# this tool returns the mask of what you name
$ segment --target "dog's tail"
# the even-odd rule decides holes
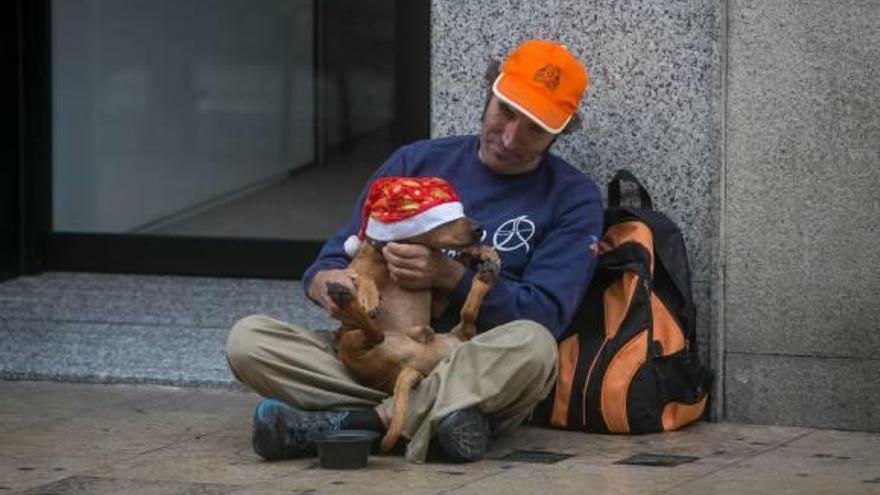
[[[399,439],[404,425],[408,404],[410,390],[420,382],[423,376],[420,372],[413,368],[409,367],[404,367],[399,374],[394,386],[394,408],[392,417],[387,431],[381,442],[380,446],[382,452],[386,452],[393,448]]]

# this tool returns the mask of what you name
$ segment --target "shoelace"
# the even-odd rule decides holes
[[[312,432],[331,431],[336,431],[341,429],[342,422],[348,417],[349,413],[347,412],[315,412],[307,413],[298,421],[288,427],[288,433],[292,435],[295,444],[304,445],[309,442],[307,434]]]

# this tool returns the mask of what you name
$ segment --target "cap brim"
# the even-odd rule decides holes
[[[515,80],[507,77],[502,72],[495,81],[492,88],[494,94],[500,99],[525,115],[546,131],[552,134],[559,134],[566,126],[572,118],[571,114],[567,115],[554,109],[544,96],[526,85],[517,84]]]

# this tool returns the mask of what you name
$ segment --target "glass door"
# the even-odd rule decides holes
[[[427,136],[428,107],[414,108],[410,102],[427,94],[427,36],[427,1],[279,0],[56,0],[50,2],[51,167],[48,182],[51,224],[46,243],[45,269],[55,269],[266,276],[298,276],[320,246],[347,218],[366,179],[402,140]],[[404,134],[416,121],[424,135]],[[423,77],[414,89],[411,66]],[[421,39],[414,55],[413,35]],[[423,29],[413,31],[411,23],[420,23]]]
[[[219,217],[204,214],[271,188],[302,167],[313,165],[315,154],[313,38],[312,0],[214,0],[166,1],[144,0],[61,0],[52,3],[53,229],[59,232],[241,236],[270,238],[290,235],[271,223],[271,216],[258,223],[247,217],[247,207],[224,211]]]

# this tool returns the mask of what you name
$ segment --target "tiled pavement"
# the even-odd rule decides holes
[[[311,459],[267,463],[254,456],[249,445],[250,416],[258,397],[237,391],[125,385],[66,384],[50,382],[0,381],[0,494],[313,494],[511,494],[515,493],[580,494],[810,494],[880,494],[880,435],[876,434],[781,427],[702,423],[681,432],[633,437],[594,435],[522,427],[515,435],[494,441],[488,459],[471,465],[432,463],[414,466],[399,456],[371,456],[368,469],[349,471],[323,470]],[[668,454],[698,457],[694,462],[673,467],[629,466],[614,463],[638,453]],[[503,459],[518,449],[567,454],[571,456],[555,464],[536,464]]]

